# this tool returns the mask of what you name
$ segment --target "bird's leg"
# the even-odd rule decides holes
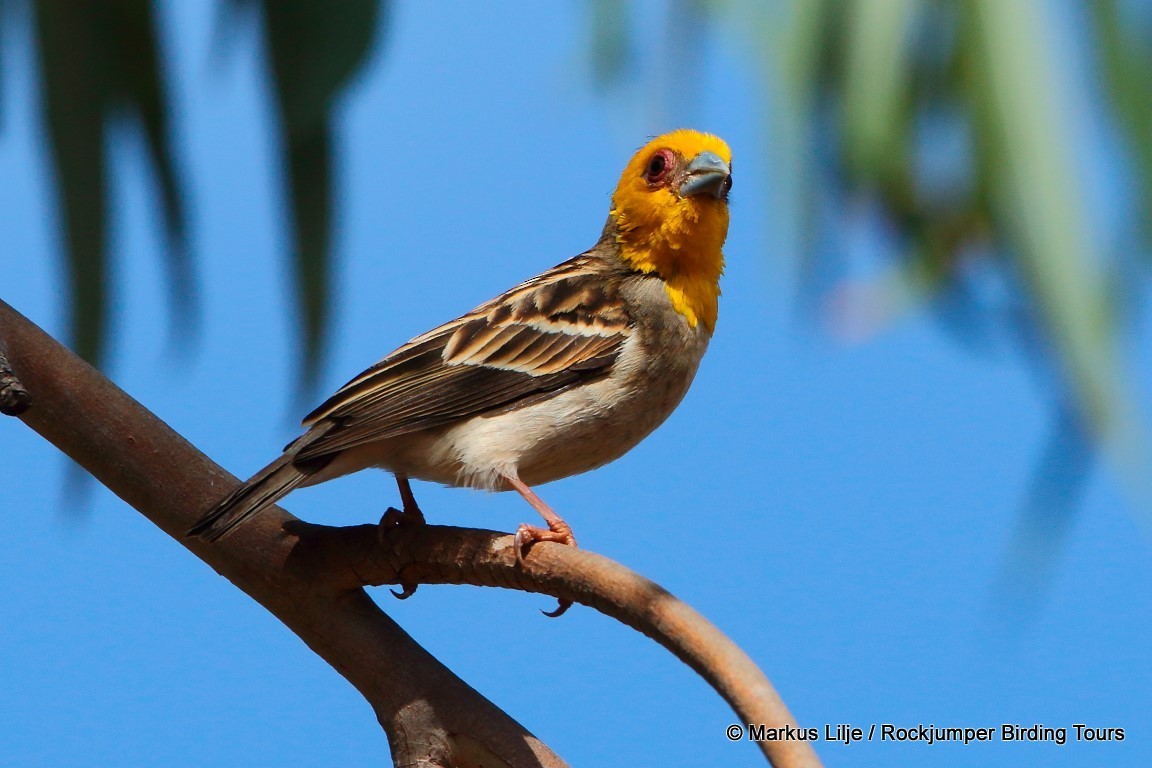
[[[381,540],[388,531],[394,528],[404,526],[423,525],[427,523],[413,495],[408,478],[401,474],[396,474],[395,477],[401,496],[403,511],[390,507],[381,518],[378,529]],[[418,585],[414,583],[410,584],[401,582],[402,592],[391,590],[398,599],[406,599],[416,592]]]
[[[411,524],[423,524],[426,522],[424,516],[415,499],[407,476],[403,475],[396,475],[396,479],[399,491],[401,496],[403,509],[403,515],[407,518],[407,522]]]
[[[505,479],[532,507],[538,511],[548,524],[547,529],[521,524],[516,532],[516,553],[518,562],[522,562],[522,550],[537,541],[551,541],[575,547],[577,543],[570,526],[558,515],[529,487],[513,475],[507,475]]]
[[[506,475],[505,479],[532,507],[538,511],[548,524],[547,530],[523,523],[519,526],[514,538],[515,555],[518,564],[523,565],[523,551],[537,541],[550,541],[576,547],[577,543],[570,526],[558,515],[529,487],[514,475]],[[546,616],[555,618],[563,614],[572,604],[571,600],[560,598],[556,609],[550,612],[542,611]]]
[[[412,525],[421,525],[427,523],[415,499],[408,478],[404,475],[398,473],[395,477],[399,490],[403,509],[399,510],[390,507],[385,513],[380,522],[380,528],[385,529],[397,526]]]

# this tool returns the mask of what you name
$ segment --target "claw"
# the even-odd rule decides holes
[[[401,583],[402,591],[398,591],[394,589],[390,589],[390,591],[398,600],[405,600],[415,594],[419,586],[419,583],[407,584]]]
[[[525,552],[536,541],[551,541],[569,546],[576,547],[577,543],[570,526],[558,515],[530,488],[513,473],[504,474],[504,479],[510,487],[518,492],[532,507],[538,511],[548,524],[547,529],[521,524],[515,534],[513,544],[517,567],[523,567]],[[556,610],[550,611],[541,611],[545,616],[556,618],[564,614],[573,604],[571,600],[560,598]]]
[[[402,511],[390,506],[384,514],[379,522],[379,526],[386,529],[390,528],[420,525],[427,524],[421,512],[417,508],[414,513],[411,509]]]
[[[397,527],[402,524],[404,516],[403,512],[393,507],[389,507],[382,516],[377,526],[383,529]]]
[[[518,529],[515,535],[513,544],[516,562],[518,567],[523,567],[524,557],[524,549],[531,542],[525,542],[523,534],[523,530],[529,526],[522,524]]]
[[[514,549],[518,566],[523,567],[524,551],[537,541],[550,541],[576,547],[576,541],[569,527],[560,519],[554,528],[544,529],[522,524],[518,528],[514,538]],[[540,610],[546,617],[557,618],[564,614],[572,605],[573,601],[561,598],[553,611]]]
[[[383,546],[389,533],[394,529],[408,525],[410,521],[403,512],[393,507],[389,507],[379,521],[377,528],[377,532],[378,542]]]
[[[518,528],[514,538],[514,544],[517,564],[522,566],[525,551],[538,541],[550,541],[574,547],[578,546],[570,528],[564,521],[557,518],[555,522],[551,522],[548,529],[531,526],[527,524],[521,524]]]
[[[513,473],[504,475],[505,480],[511,488],[517,491],[547,522],[548,528],[544,529],[523,524],[518,527],[514,541],[517,564],[523,565],[524,550],[537,541],[551,541],[576,547],[576,540],[569,525],[558,515],[530,488]]]
[[[402,512],[394,508],[389,508],[382,517],[377,527],[378,539],[382,545],[387,534],[395,528],[417,524]],[[390,591],[397,599],[404,600],[412,596],[417,591],[419,584],[414,582],[410,584],[401,582],[402,592],[391,588]]]
[[[426,520],[413,495],[407,477],[403,475],[397,474],[396,479],[402,500],[403,510],[399,510],[393,507],[389,507],[379,521],[377,531],[379,541],[383,544],[386,536],[393,528],[426,525]],[[401,580],[401,591],[389,590],[397,599],[406,600],[416,592],[420,583],[407,583]]]
[[[560,598],[558,601],[558,606],[552,612],[541,610],[542,614],[550,618],[557,618],[564,614],[573,604],[572,600]]]
[[[403,511],[390,506],[381,518],[378,524],[378,532],[380,540],[383,541],[385,535],[393,528],[425,525],[426,521],[421,511],[415,505],[407,506]]]

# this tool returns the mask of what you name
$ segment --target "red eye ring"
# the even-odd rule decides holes
[[[669,174],[674,163],[674,157],[671,151],[665,149],[661,149],[654,153],[646,165],[643,176],[647,180],[649,184],[658,184],[666,179]]]

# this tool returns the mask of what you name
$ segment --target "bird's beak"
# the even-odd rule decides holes
[[[700,195],[709,195],[720,200],[727,194],[731,172],[730,165],[713,152],[704,151],[693,158],[686,168],[686,174],[678,189],[681,198]]]

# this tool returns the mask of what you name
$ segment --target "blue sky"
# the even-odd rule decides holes
[[[596,472],[544,486],[540,494],[572,523],[582,544],[651,577],[702,611],[759,662],[802,724],[994,726],[1001,724],[1124,727],[1127,740],[1111,744],[816,745],[827,763],[839,765],[1146,765],[1152,762],[1149,546],[1111,474],[1097,470],[1045,588],[1005,604],[995,587],[1048,425],[1049,403],[1027,366],[1010,354],[972,356],[921,312],[860,345],[839,344],[796,313],[790,261],[770,202],[777,193],[763,88],[743,47],[723,30],[708,32],[695,104],[672,104],[660,121],[627,102],[645,92],[645,80],[602,95],[588,79],[585,15],[577,3],[397,3],[385,49],[352,92],[340,119],[339,305],[323,389],[335,387],[403,341],[594,243],[606,213],[609,193],[629,155],[650,135],[685,124],[722,135],[734,149],[735,187],[720,323],[691,393],[667,424],[625,458]],[[85,510],[64,508],[60,455],[14,420],[1,420],[5,597],[0,603],[0,753],[14,765],[379,765],[388,745],[368,706],[350,686],[267,613],[101,487]],[[151,186],[126,137],[113,141],[117,319],[108,370],[117,383],[232,472],[245,477],[278,453],[306,408],[292,403],[295,330],[267,97],[250,30],[227,46],[214,39],[210,3],[166,3],[162,17],[176,99],[177,148],[186,163],[205,322],[193,349],[171,356]],[[575,765],[763,765],[752,744],[728,742],[723,731],[736,717],[701,680],[657,645],[589,609],[575,608],[557,622],[539,616],[547,598],[489,589],[444,586],[399,603],[381,588],[373,595],[419,642]],[[0,49],[5,80],[0,160],[0,225],[9,255],[23,265],[0,281],[0,296],[53,333],[62,333],[63,283],[26,43],[9,33]],[[389,476],[363,473],[291,496],[284,506],[304,519],[348,524],[374,520],[397,499]],[[511,530],[535,515],[519,498],[417,484],[415,490],[431,522]],[[529,660],[563,662],[542,674],[509,673]]]

